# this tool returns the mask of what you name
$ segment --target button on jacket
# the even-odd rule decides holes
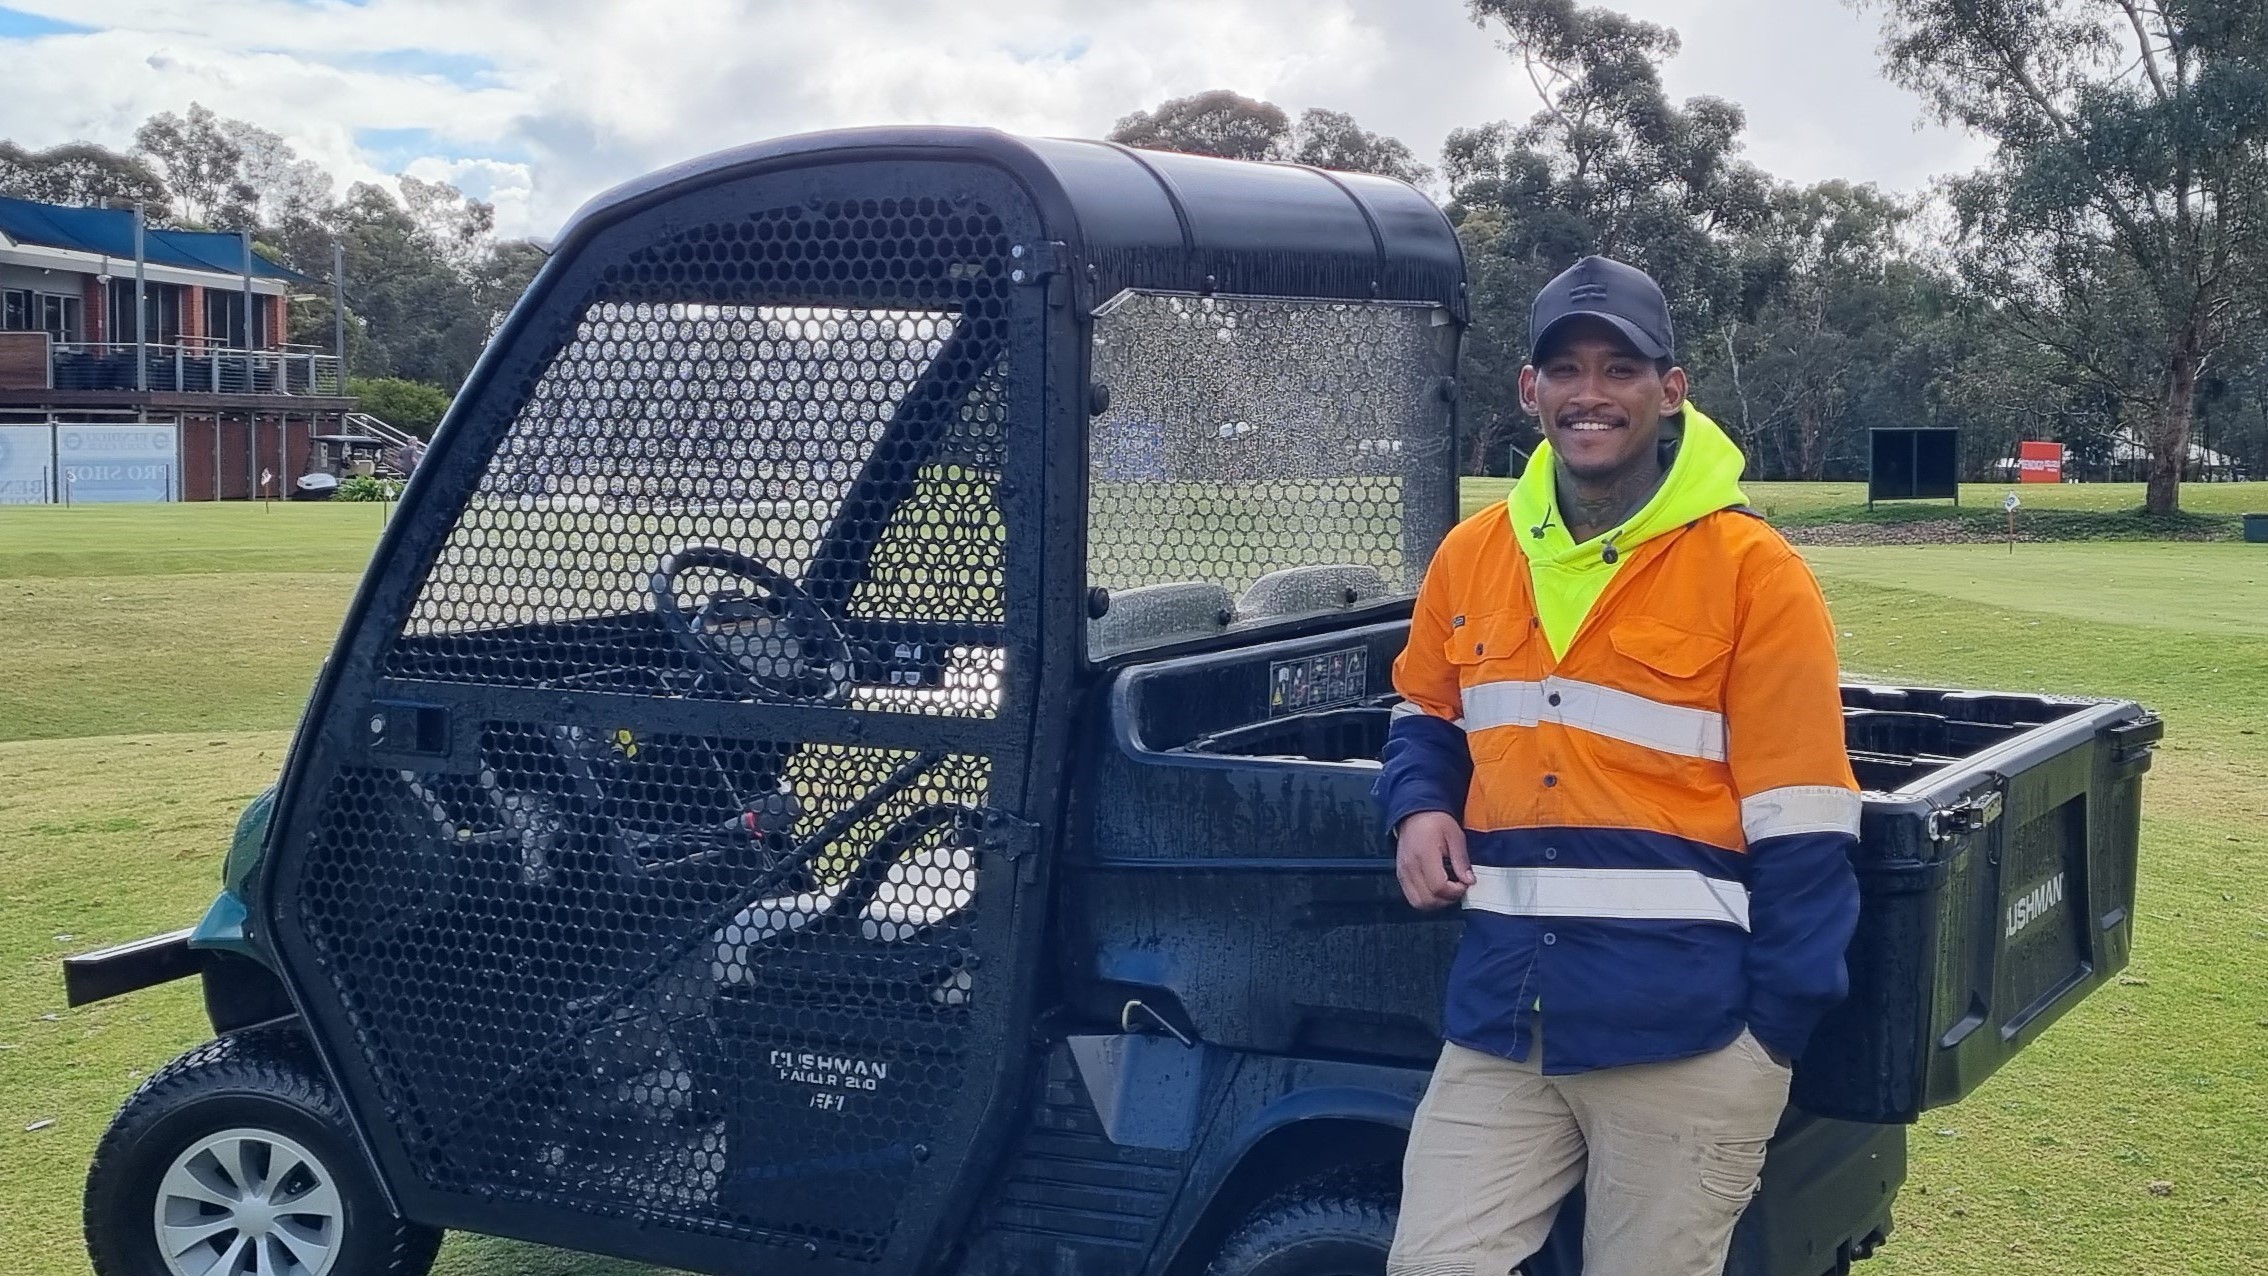
[[[1833,632],[1823,598],[1804,561],[1770,528],[1743,508],[1740,450],[1707,416],[1688,406],[1674,460],[1657,493],[1623,525],[1577,545],[1558,516],[1549,447],[1540,448],[1510,498],[1462,523],[1442,542],[1417,599],[1408,647],[1395,666],[1397,706],[1376,791],[1390,827],[1416,811],[1446,811],[1463,821],[1477,881],[1466,894],[1467,926],[1451,977],[1445,1016],[1449,1040],[1508,1058],[1525,1059],[1537,1012],[1549,1019],[1542,1071],[1557,1074],[1693,1056],[1728,1045],[1745,1027],[1783,1056],[1799,1055],[1820,1017],[1847,994],[1844,955],[1859,901],[1850,859],[1861,804],[1845,747]]]

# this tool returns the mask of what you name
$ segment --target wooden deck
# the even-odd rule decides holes
[[[342,414],[354,410],[358,401],[353,397],[262,393],[214,393],[173,391],[0,389],[0,413],[12,415],[21,412],[112,412],[142,410],[152,413],[201,415],[216,412],[282,414]]]

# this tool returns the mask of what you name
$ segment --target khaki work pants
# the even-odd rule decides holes
[[[1562,1201],[1580,1181],[1587,1194],[1582,1263],[1586,1276],[1720,1276],[1734,1225],[1756,1190],[1765,1150],[1786,1105],[1791,1077],[1746,1030],[1731,1045],[1700,1057],[1559,1076],[1540,1075],[1540,1038],[1522,1063],[1451,1044],[1446,1047],[1415,1117],[1405,1163],[1400,1218],[1388,1265],[1389,1276],[1505,1276],[1543,1246]]]

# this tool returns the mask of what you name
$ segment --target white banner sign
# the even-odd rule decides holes
[[[50,500],[54,470],[53,436],[46,426],[0,426],[0,505],[42,505]]]
[[[52,439],[50,426],[0,426],[0,505],[46,503],[51,499]]]
[[[180,468],[178,429],[171,425],[136,424],[59,425],[56,429],[56,451],[65,486],[64,498],[71,503],[154,502],[177,499]]]

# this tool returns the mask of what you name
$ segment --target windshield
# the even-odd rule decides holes
[[[1090,626],[1089,652],[1098,657],[1410,594],[1455,514],[1448,404],[1440,388],[1447,314],[1434,307],[1401,303],[1357,303],[1127,292],[1097,311],[1094,375],[1108,390],[1108,406],[1091,421],[1089,446],[1088,583],[1108,591],[1109,609]]]
[[[610,302],[594,305],[523,404],[434,562],[386,666],[396,676],[692,695],[745,695],[751,679],[730,672],[672,678],[681,663],[704,669],[709,647],[763,666],[772,643],[850,666],[845,678],[805,689],[858,708],[993,717],[1002,681],[1007,590],[999,484],[1009,392],[995,352],[961,338],[962,317],[940,310]],[[920,386],[939,401],[927,440],[884,446]],[[776,699],[794,690],[778,679],[761,690]],[[684,634],[702,635],[686,656]]]

